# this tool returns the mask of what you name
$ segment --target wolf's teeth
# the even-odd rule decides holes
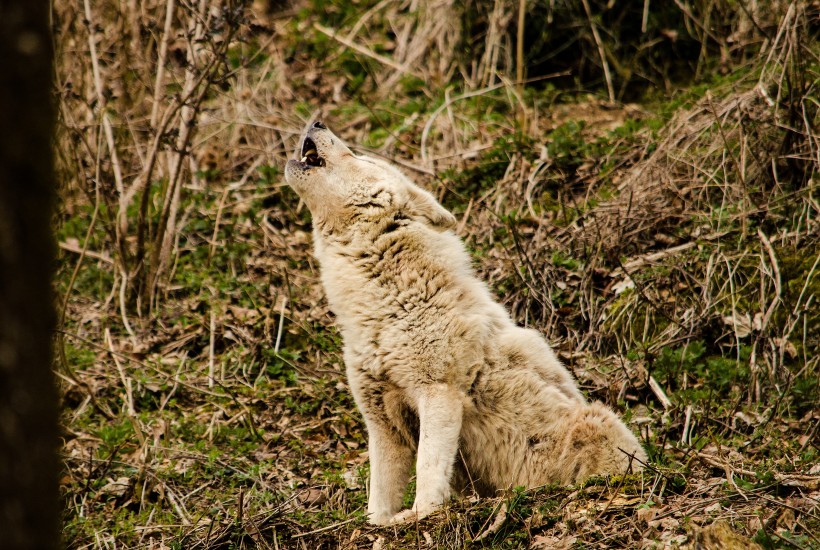
[[[307,155],[306,155],[301,158],[301,162],[305,163],[308,157],[307,156]]]

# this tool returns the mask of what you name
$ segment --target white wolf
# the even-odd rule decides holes
[[[531,487],[554,482],[571,483],[595,474],[611,474],[640,469],[647,456],[636,438],[611,410],[599,403],[588,403],[544,339],[535,331],[518,327],[473,272],[469,255],[452,229],[456,219],[430,195],[388,162],[356,155],[320,122],[315,122],[302,142],[301,160],[289,160],[284,175],[312,212],[315,253],[320,262],[323,283],[344,339],[344,358],[350,387],[366,422],[369,438],[370,477],[368,516],[373,524],[397,523],[425,516],[443,505],[451,490],[472,489],[483,495],[516,486]],[[411,510],[400,511],[403,496],[416,454],[416,498]]]

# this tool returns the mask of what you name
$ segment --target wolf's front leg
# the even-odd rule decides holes
[[[392,518],[390,523],[399,523],[426,516],[440,507],[450,494],[450,485],[462,422],[463,405],[461,393],[443,384],[422,387],[418,406],[420,426],[418,454],[416,469],[416,498],[412,509],[403,511]]]
[[[392,432],[389,427],[376,422],[368,422],[369,441],[370,481],[368,504],[368,519],[370,523],[377,525],[387,524],[396,513],[400,510],[404,493],[408,482],[413,456],[413,449],[403,443],[396,433]]]

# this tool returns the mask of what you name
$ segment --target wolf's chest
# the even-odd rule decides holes
[[[416,404],[414,400],[412,386],[405,386],[400,376],[396,378],[396,373],[385,370],[377,359],[359,362],[348,362],[347,369],[348,380],[358,406],[369,420],[394,428],[406,444],[415,448],[418,442],[419,424]]]

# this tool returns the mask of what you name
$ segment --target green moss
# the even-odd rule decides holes
[[[708,355],[705,341],[695,340],[684,346],[663,348],[652,364],[652,369],[655,375],[672,393],[676,401],[688,403],[707,400],[713,398],[724,398],[732,396],[738,387],[747,387],[750,375],[749,360],[751,349],[745,345],[741,347],[736,357],[725,357],[721,355]],[[687,388],[678,387],[686,375],[690,381]]]
[[[495,186],[505,173],[513,155],[517,155],[523,153],[532,155],[534,144],[532,138],[521,135],[505,135],[496,139],[492,147],[483,153],[478,161],[468,169],[459,171],[455,169],[445,170],[439,175],[442,181],[450,192],[444,196],[444,206],[457,213],[463,210],[466,206],[466,197],[479,197],[486,191]]]

